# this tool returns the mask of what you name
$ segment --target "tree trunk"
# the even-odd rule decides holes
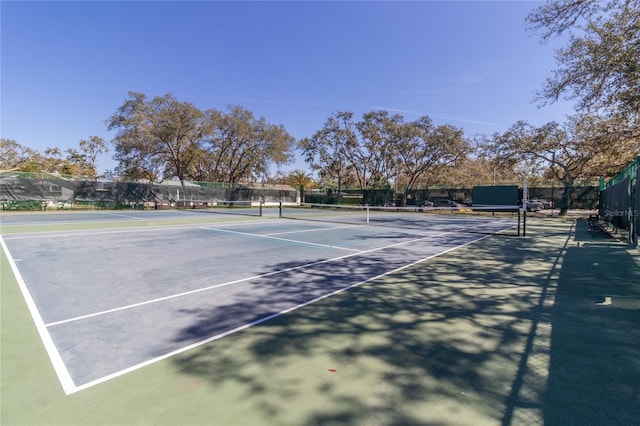
[[[571,199],[575,189],[573,183],[574,182],[564,182],[565,186],[563,190],[562,197],[560,203],[560,211],[559,216],[565,216],[568,210],[571,205]]]

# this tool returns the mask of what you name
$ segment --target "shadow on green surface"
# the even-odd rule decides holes
[[[568,249],[564,258],[559,280],[556,301],[552,313],[553,326],[549,378],[544,402],[545,424],[550,425],[627,425],[640,423],[640,266],[636,263],[625,245],[606,237],[589,235],[585,221],[579,221],[576,233],[578,244]]]
[[[219,386],[228,382],[243,383],[246,404],[260,412],[266,423],[285,424],[454,424],[510,423],[513,410],[509,405],[517,403],[519,367],[530,350],[529,341],[543,312],[542,303],[551,279],[550,265],[556,265],[565,248],[556,244],[533,243],[528,239],[492,238],[449,254],[433,262],[428,262],[362,286],[252,328],[241,343],[234,335],[176,357],[174,361],[181,371]],[[299,274],[278,274],[272,285],[282,285],[279,297],[297,300],[302,289],[338,279],[341,275],[375,271],[377,262],[351,258],[343,262],[308,271],[302,280]],[[195,335],[203,335],[222,318],[214,312],[201,312],[199,322],[184,330],[180,339],[189,340]],[[253,308],[248,294],[246,302],[225,306],[225,316]],[[548,227],[549,237],[567,236],[567,226]],[[291,264],[275,265],[274,270],[286,270]],[[546,378],[546,371],[538,372]]]
[[[64,397],[17,288],[3,267],[2,306],[2,424],[78,425],[99,424],[180,424],[269,425],[292,424],[514,425],[527,424],[638,424],[640,369],[640,269],[626,249],[613,240],[588,235],[584,222],[569,236],[569,223],[560,220],[531,227],[528,238],[490,238],[313,304],[84,391]],[[301,291],[354,274],[366,275],[380,267],[375,261],[351,261],[309,270],[307,274],[275,275],[269,285],[279,286],[283,303],[299,300]],[[255,294],[246,293],[246,298],[223,310],[197,312],[200,317],[175,339],[186,342],[193,336],[207,336],[224,317],[255,309]],[[291,265],[274,265],[274,271]],[[602,305],[608,296],[612,304]]]

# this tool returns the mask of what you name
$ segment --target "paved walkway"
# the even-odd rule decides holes
[[[551,311],[551,359],[544,401],[545,410],[544,417],[546,425],[625,425],[640,424],[640,257],[637,249],[631,250],[626,245],[606,236],[589,234],[585,220],[579,220],[574,237],[567,246],[562,263],[554,305]]]

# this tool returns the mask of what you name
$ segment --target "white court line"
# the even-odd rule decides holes
[[[368,250],[364,250],[333,258],[317,261],[263,274],[248,277],[193,290],[179,293],[145,301],[97,312],[67,319],[45,324],[46,328],[58,325],[95,317],[155,303],[186,296],[218,288],[270,276],[302,269],[321,264],[327,263],[352,257],[412,243],[435,237],[452,233],[452,231],[449,231],[434,235],[396,243],[389,245]]]
[[[331,245],[289,239],[281,238],[270,235],[259,234],[255,234],[229,230],[206,227],[201,227],[204,229],[213,231],[238,235],[247,236],[253,238],[258,238],[267,239],[286,242],[296,244],[311,246],[325,248],[329,248],[350,251],[361,253],[361,250]]]
[[[0,236],[0,244],[7,258],[13,273],[27,305],[43,344],[65,393],[68,394],[76,391],[76,387],[71,376],[68,371],[64,362],[44,323],[33,299],[1,235]]]
[[[307,229],[303,229],[291,231],[285,231],[272,233],[262,234],[267,236],[284,235],[299,233],[316,232],[322,231],[342,229],[353,228],[362,228],[363,225],[359,224],[355,225],[356,224],[352,225],[337,226],[325,227],[313,228]]]
[[[42,231],[19,234],[9,234],[5,235],[5,240],[14,240],[40,238],[57,238],[90,235],[103,235],[142,232],[150,232],[193,229],[203,228],[203,223],[201,222],[191,224],[171,225],[164,224],[140,227],[139,226],[127,228],[104,230],[76,230],[60,233],[53,231]],[[270,225],[278,223],[274,221],[259,221],[255,222],[247,221],[232,221],[230,222],[216,223],[217,227],[244,225],[253,225],[257,224],[264,225]],[[104,224],[115,223],[113,222],[94,222]]]
[[[55,221],[35,221],[15,223],[4,223],[4,226],[21,227],[33,226],[50,225],[84,224],[108,224],[126,222],[128,221],[124,219],[112,220],[100,220],[99,218],[95,218],[80,220],[68,218],[70,219]],[[150,220],[152,219],[157,221],[168,220],[174,220],[178,219],[178,215],[175,217],[139,217],[107,212],[93,212],[94,215],[123,217],[128,219],[143,220]],[[63,214],[82,214],[88,212],[67,212]]]
[[[106,216],[111,216],[122,217],[130,219],[139,220],[147,220],[150,218],[143,218],[135,216],[124,214],[114,213],[108,212],[104,212],[106,213],[102,213]]]
[[[97,316],[166,300],[172,299],[254,279],[297,270],[320,264],[328,263],[347,258],[429,239],[457,232],[452,230],[437,234],[400,242],[377,248],[314,262],[264,274],[194,290],[117,308],[53,323],[45,324],[12,258],[4,241],[0,235],[0,242],[10,262],[13,273],[17,280],[36,326],[66,395],[68,395],[90,387],[180,353],[236,332],[269,320],[297,309],[379,278],[433,258],[456,249],[484,239],[492,235],[486,235],[435,254],[385,273],[331,292],[308,301],[217,335],[180,349],[133,366],[80,386],[75,385],[46,327]],[[186,228],[202,227],[201,225],[186,226]],[[239,222],[243,224],[252,224],[247,222]],[[150,228],[141,228],[145,231]],[[124,231],[132,231],[132,228]]]
[[[15,234],[5,235],[5,239],[10,240],[15,240],[39,238],[58,238],[80,236],[85,236],[105,235],[126,233],[139,232],[151,232],[191,229],[200,228],[202,223],[197,224],[174,226],[170,226],[162,225],[146,227],[135,227],[123,229],[105,230],[77,230],[63,233],[51,232],[46,231],[22,234]]]
[[[115,224],[128,221],[123,219],[113,220],[95,220],[91,219],[83,220],[73,220],[69,220],[51,221],[36,221],[32,222],[10,223],[4,223],[3,226],[8,227],[28,227],[32,226],[53,225],[84,224]],[[163,220],[161,219],[155,219],[158,220]]]
[[[76,387],[71,393],[80,391],[108,381],[131,372],[190,350],[235,333],[260,324],[322,300],[383,277],[403,270],[452,251],[487,238],[492,235],[486,235],[473,240],[448,249],[395,269],[325,294],[270,315],[242,325],[235,328],[200,341],[160,356],[135,365]],[[343,257],[350,257],[351,255]]]

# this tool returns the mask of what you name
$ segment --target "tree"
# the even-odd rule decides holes
[[[44,150],[44,155],[36,154],[33,159],[39,163],[39,171],[42,171],[52,173],[73,174],[74,169],[70,164],[70,162],[63,157],[63,154],[59,147],[49,147]]]
[[[85,170],[83,174],[93,180],[97,179],[98,175],[96,164],[97,159],[100,154],[110,151],[104,139],[98,136],[92,136],[87,140],[81,140],[79,144],[85,166]]]
[[[142,178],[161,179],[176,177],[184,184],[189,168],[199,152],[199,146],[205,130],[204,114],[191,103],[178,101],[170,94],[149,100],[143,93],[130,92],[129,97],[108,121],[108,130],[118,130],[114,140],[115,148],[115,158],[119,163],[117,170],[125,177],[136,179]]]
[[[336,179],[338,184],[338,198],[341,192],[343,184],[347,184],[351,174],[350,167],[351,149],[358,144],[353,114],[349,112],[336,112],[327,119],[322,128],[315,133],[311,138],[306,138],[299,141],[298,146],[302,152],[305,160],[313,170],[318,171],[321,178],[326,179]]]
[[[521,182],[523,177],[516,172],[519,160],[514,157],[510,157],[502,152],[503,147],[496,145],[493,138],[487,135],[477,135],[472,139],[473,147],[473,159],[469,159],[473,164],[471,169],[475,171],[476,178],[469,183],[476,184],[490,184],[495,185],[499,183],[508,183]]]
[[[397,156],[396,151],[399,129],[403,119],[400,115],[390,116],[387,111],[373,111],[363,114],[362,121],[353,122],[353,113],[339,111],[329,117],[322,128],[314,134],[312,138],[300,141],[299,146],[305,157],[305,161],[325,179],[335,179],[338,183],[338,192],[340,192],[343,184],[350,183],[358,185],[360,189],[378,189],[388,185],[397,173]]]
[[[494,185],[498,182],[504,183],[506,179],[494,180],[492,166],[490,162],[483,158],[478,158],[466,156],[455,162],[455,167],[448,167],[445,172],[442,183],[446,183],[454,187],[462,187],[469,188],[478,185]]]
[[[552,121],[537,128],[523,121],[516,122],[506,133],[494,135],[494,144],[499,148],[501,155],[506,161],[513,158],[533,164],[540,172],[563,183],[564,189],[560,206],[561,214],[565,214],[569,206],[574,184],[577,179],[603,175],[627,164],[640,149],[637,139],[631,138],[622,143],[615,128],[608,136],[604,128],[612,124],[610,120],[606,120],[593,116],[576,115],[572,117],[563,125]],[[615,157],[616,163],[609,163]]]
[[[292,150],[295,139],[287,133],[284,127],[270,124],[263,118],[256,119],[253,113],[239,106],[229,106],[227,114],[216,110],[207,111],[208,129],[205,147],[198,160],[202,160],[201,165],[209,165],[209,169],[205,174],[215,181],[223,181],[235,185],[243,179],[257,178],[267,174],[270,163],[284,164],[290,161],[292,157]]]
[[[373,111],[363,114],[362,121],[354,122],[352,112],[338,112],[329,117],[322,128],[314,134],[312,138],[300,141],[299,146],[305,156],[305,160],[314,170],[318,170],[321,178],[332,177],[337,179],[339,192],[344,181],[351,178],[362,189],[374,189],[389,188],[396,177],[405,185],[404,204],[408,193],[418,182],[428,183],[438,179],[451,166],[466,156],[470,149],[462,130],[448,125],[434,126],[427,116],[407,124],[401,115],[391,115],[386,111]]]
[[[19,144],[14,140],[4,138],[0,138],[0,170],[8,170],[19,169],[27,164],[33,158],[36,153],[32,150]]]
[[[56,171],[62,174],[73,176],[78,176],[93,177],[85,157],[81,152],[73,148],[69,148],[65,151],[66,157],[61,159],[60,163]]]
[[[300,200],[303,204],[305,202],[304,193],[305,189],[312,188],[316,185],[312,178],[310,174],[301,170],[297,169],[291,172],[287,178],[287,182],[292,186],[299,189],[300,195]]]
[[[89,141],[80,141],[80,151],[71,147],[62,152],[58,147],[50,147],[45,149],[43,154],[23,146],[12,140],[4,138],[0,140],[0,170],[18,170],[27,172],[42,172],[57,173],[75,176],[97,177],[97,173],[95,163],[98,155],[107,149],[103,139],[93,135]]]
[[[86,175],[87,165],[83,154],[73,148],[69,148],[62,152],[58,147],[49,147],[44,150],[44,154],[34,153],[31,160],[37,171],[52,173],[57,173],[70,176],[81,176]]]
[[[397,150],[401,173],[405,186],[403,206],[406,202],[407,196],[419,181],[427,184],[437,182],[444,173],[447,167],[464,158],[471,148],[464,138],[463,131],[452,126],[444,125],[435,127],[429,117],[424,116],[415,121],[405,124],[398,143]]]
[[[380,187],[387,186],[397,174],[397,153],[399,134],[403,119],[400,115],[390,116],[386,110],[364,113],[362,121],[355,124],[359,134],[358,143],[353,144],[349,150],[351,167],[355,172],[361,189],[380,189]]]
[[[559,99],[563,94],[578,101],[577,110],[582,113],[605,112],[609,115],[623,117],[629,128],[637,130],[640,120],[640,0],[551,0],[534,10],[527,19],[533,30],[543,30],[542,39],[547,40],[551,37],[569,33],[568,45],[557,51],[557,60],[559,67],[546,82],[544,87],[538,95],[538,99],[553,102]]]
[[[618,117],[602,117],[590,115],[579,115],[570,118],[570,125],[573,130],[574,138],[582,141],[582,145],[589,148],[589,159],[585,166],[584,173],[585,177],[612,177],[624,168],[640,154],[640,138],[636,131],[628,128],[626,123],[620,121]]]
[[[27,172],[38,172],[57,173],[76,176],[85,175],[88,168],[84,155],[73,148],[69,148],[63,152],[58,147],[50,147],[45,149],[43,154],[29,148],[24,147],[12,140],[6,139],[0,140],[0,169],[9,170],[17,170]]]

